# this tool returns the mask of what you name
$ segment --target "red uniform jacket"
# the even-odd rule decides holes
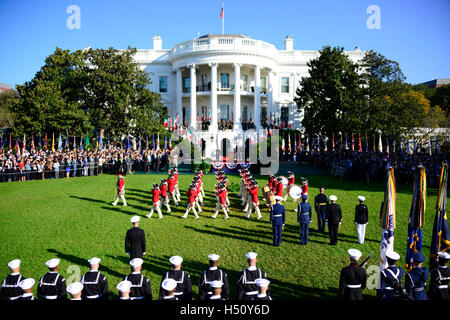
[[[164,184],[160,186],[161,194],[162,197],[165,198],[167,197],[167,191],[168,187],[167,184]]]
[[[117,182],[117,188],[118,192],[124,192],[124,178],[122,177],[120,177]]]
[[[254,187],[250,189],[250,191],[252,198],[253,203],[258,204],[258,192],[259,190],[257,186],[254,186]]]
[[[160,196],[161,192],[159,189],[154,189],[151,191],[150,192],[152,195],[153,204],[155,204],[160,200]]]
[[[276,196],[281,196],[282,198],[283,194],[283,190],[284,186],[283,186],[282,182],[278,182],[280,183],[277,183],[276,188],[276,193],[275,191]]]

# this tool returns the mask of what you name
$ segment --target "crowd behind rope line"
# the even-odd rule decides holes
[[[329,170],[337,166],[343,168],[344,173],[343,178],[349,179],[355,181],[368,183],[372,182],[383,183],[385,180],[386,167],[390,166],[395,169],[395,175],[397,183],[407,184],[411,184],[413,177],[412,173],[415,168],[420,165],[425,166],[427,174],[428,185],[432,187],[438,187],[441,167],[442,162],[447,161],[447,157],[445,153],[433,154],[430,156],[428,152],[420,152],[409,154],[403,151],[391,152],[390,153],[374,151],[366,152],[360,152],[344,149],[332,151],[314,150],[307,152],[281,152],[280,160],[299,162],[310,162],[314,167]]]
[[[154,150],[152,149],[134,150],[130,149],[127,150],[121,147],[110,146],[102,150],[84,151],[79,150],[53,151],[38,150],[30,152],[26,151],[20,154],[9,151],[0,150],[0,182],[35,180],[57,178],[64,178],[86,176],[99,175],[105,173],[116,173],[121,170],[128,174],[132,173],[133,171],[156,172],[166,171],[169,166],[173,161],[176,166],[177,156],[173,156],[170,148]]]

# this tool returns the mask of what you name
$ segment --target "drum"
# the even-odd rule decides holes
[[[274,205],[276,202],[273,194],[269,187],[270,186],[264,186],[263,189],[263,195],[267,203],[271,205]]]
[[[282,181],[281,179],[284,188],[287,188],[289,181],[287,177],[283,176],[281,176]]]
[[[302,192],[302,188],[299,186],[294,184],[294,185],[291,186],[289,192],[289,196],[295,200],[299,199],[301,196]]]

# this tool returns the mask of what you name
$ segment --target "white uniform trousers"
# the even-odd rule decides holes
[[[216,216],[217,216],[220,209],[222,209],[224,213],[225,217],[225,219],[227,219],[229,218],[226,206],[222,205],[219,201],[217,204],[217,205],[214,210],[214,215],[213,213],[212,218],[216,218]]]
[[[145,217],[151,218],[155,210],[157,211],[159,219],[162,219],[163,217],[160,207],[161,205],[161,200],[159,200],[159,201],[153,204],[148,215]]]
[[[198,218],[199,220],[199,217],[195,208],[195,202],[193,203],[189,203],[188,205],[185,213],[182,217],[182,218],[186,218],[189,212],[192,210],[197,220]]]
[[[255,203],[250,199],[249,202],[249,207],[245,216],[247,218],[249,218],[254,208],[257,215],[257,219],[261,219],[262,218],[259,207],[259,202]]]
[[[126,199],[125,201],[124,193],[118,193],[115,200],[112,204],[113,206],[117,205],[117,204],[120,198],[122,200],[123,204],[123,206],[127,206]]]
[[[359,224],[355,222],[357,233],[358,238],[358,242],[359,244],[363,244],[364,243],[366,228],[367,223],[365,224]]]

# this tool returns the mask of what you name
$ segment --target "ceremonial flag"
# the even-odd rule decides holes
[[[346,135],[345,138],[345,149],[348,150],[349,149],[348,146],[348,140]]]
[[[428,146],[429,156],[432,156],[432,148],[431,139],[429,135],[428,140]]]
[[[407,270],[411,270],[413,261],[412,256],[414,252],[421,252],[422,246],[422,229],[424,221],[424,214],[426,210],[426,193],[427,189],[426,182],[426,174],[424,166],[419,166],[414,172],[413,194],[408,224],[408,231],[407,250],[405,260],[405,265]]]
[[[414,140],[413,153],[417,152],[417,141],[414,137]]]
[[[376,150],[376,139],[374,134],[373,139],[373,152],[377,151]]]
[[[10,152],[12,149],[12,135],[10,132],[9,148]]]
[[[394,135],[393,142],[393,148],[392,152],[395,153],[396,149],[396,142],[395,137]]]
[[[438,156],[439,154],[438,138],[436,135],[435,140],[435,155]]]
[[[160,140],[159,133],[157,133],[157,150],[158,150],[162,149],[160,148],[161,144],[160,146]]]
[[[386,150],[387,154],[391,153],[389,151],[389,141],[387,135],[386,138]]]
[[[285,152],[285,138],[286,137],[282,136],[282,151]]]
[[[74,134],[73,147],[73,149],[76,149],[76,141],[75,132]]]
[[[103,149],[103,140],[101,135],[100,137],[99,146],[99,150],[102,151]]]
[[[298,152],[297,151],[297,134],[295,131],[294,136],[294,153]]]
[[[54,139],[55,141],[54,135],[54,131],[52,134],[52,152],[56,151],[55,150],[54,145]]]
[[[164,142],[165,140],[165,144],[164,148],[167,149],[167,137],[165,132],[165,137]]]
[[[3,142],[3,134],[1,137],[1,147],[0,147],[3,151],[4,140]]]
[[[354,136],[352,133],[352,151],[355,151],[355,147]]]
[[[358,145],[358,151],[361,152],[362,152],[362,149],[361,136],[359,133],[358,136],[359,140]]]
[[[139,152],[141,152],[142,147],[141,136],[139,136]]]
[[[404,146],[403,140],[401,136],[400,137],[400,151],[402,151]]]
[[[328,139],[327,136],[324,136],[324,151],[327,152],[327,143]]]
[[[47,150],[47,133],[45,136],[44,149]]]
[[[34,135],[32,135],[31,146],[31,151],[34,152],[35,152],[34,137]]]
[[[436,204],[436,214],[433,227],[432,240],[430,248],[430,269],[436,265],[436,261],[439,252],[443,252],[447,251],[450,247],[450,237],[446,212],[447,197],[448,163],[442,163],[441,169],[439,186]]]
[[[411,151],[410,142],[408,138],[407,143],[406,152],[409,154],[411,154]]]
[[[58,150],[61,151],[62,149],[62,137],[61,132],[59,136],[58,146]]]
[[[20,155],[20,149],[18,141],[18,138],[16,138],[16,143],[15,147],[16,153]]]
[[[39,145],[39,150],[42,150],[41,137],[42,136],[39,136],[38,147]]]
[[[23,143],[22,150],[22,154],[25,153],[26,145],[26,138],[24,133]]]
[[[127,142],[126,149],[127,151],[130,147],[129,139],[129,135],[127,135]]]
[[[83,151],[83,144],[82,135],[80,135],[80,149],[78,150]]]
[[[309,142],[308,139],[309,141],[309,136],[307,136],[306,141],[306,152],[309,152]]]
[[[335,149],[334,132],[332,135],[332,151],[336,150]]]
[[[152,142],[152,149],[155,150],[155,142],[154,133],[152,136],[153,141]]]
[[[69,148],[68,133],[66,136],[65,149],[68,150]]]
[[[378,150],[379,152],[383,152],[383,148],[382,143],[381,133],[380,132],[379,137]]]
[[[384,200],[381,204],[380,214],[380,218],[382,231],[382,239],[380,245],[380,260],[379,269],[380,271],[384,270],[387,266],[386,252],[394,250],[394,230],[396,227],[396,219],[395,215],[396,207],[396,190],[394,173],[394,169],[390,167],[387,172],[387,176],[386,180]],[[380,280],[377,285],[380,286]]]
[[[302,145],[301,138],[301,134],[299,134],[299,137],[298,142],[299,140],[298,149],[300,151],[302,151]]]
[[[367,134],[366,132],[365,139],[366,151],[368,154],[369,150],[369,147]]]
[[[87,135],[85,145],[86,150],[89,145],[91,143],[89,141],[89,137],[87,133]]]

